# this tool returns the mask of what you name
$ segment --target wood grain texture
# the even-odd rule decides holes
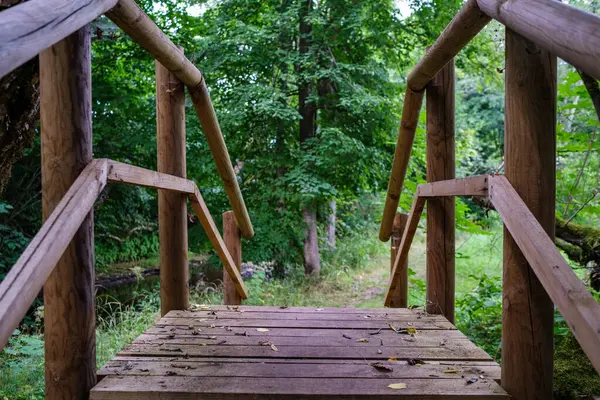
[[[424,95],[424,91],[416,92],[407,87],[405,95],[400,128],[397,140],[393,162],[391,171],[380,229],[379,236],[380,240],[384,242],[388,240],[392,232],[393,226],[393,221],[397,211],[398,205],[404,182],[413,145],[423,99]]]
[[[455,199],[452,195],[442,197],[431,197],[427,199],[426,272],[426,308],[429,313],[440,314],[444,315],[450,322],[454,322],[455,278]],[[426,139],[426,173],[428,182],[453,180],[455,176],[455,77],[454,60],[452,58],[435,76],[427,86],[426,93],[426,116],[427,120]]]
[[[515,32],[537,44],[550,53],[559,57],[597,79],[600,79],[600,17],[556,0],[538,0],[518,1],[496,0],[476,0],[479,6],[483,12],[502,23]]]
[[[161,316],[172,310],[185,309],[189,307],[187,209],[186,196],[180,193],[158,189],[158,206],[160,257],[160,282]],[[158,172],[185,178],[186,174],[185,96],[183,83],[171,72],[159,62],[155,60],[156,80],[157,157],[157,166]]]
[[[600,373],[600,306],[596,301],[559,252],[551,238],[526,205],[506,178],[502,176],[495,176],[490,178],[490,198],[516,245],[520,248],[533,271],[562,315],[596,370]]]
[[[81,199],[86,198],[87,203],[73,203],[79,210],[73,208],[68,220],[77,233],[63,232],[72,239],[44,284],[44,310],[45,388],[47,399],[84,399],[96,381],[95,316],[94,289],[94,233],[92,204],[105,182],[105,168],[99,171],[90,169],[92,183],[79,188],[86,192]],[[92,159],[91,52],[91,28],[87,25],[40,53],[40,101],[42,180],[42,219],[46,222]],[[61,242],[60,231],[52,238]]]
[[[242,300],[247,299],[248,294],[239,271],[226,246],[198,189],[196,187],[195,194],[189,196],[192,208],[193,208],[211,243],[215,249],[225,269],[231,278]]]
[[[415,91],[423,90],[445,65],[449,62],[491,21],[490,17],[482,12],[479,7],[476,0],[468,0],[430,48],[408,76],[408,87]]]
[[[68,191],[14,265],[0,284],[0,348],[4,347],[38,294],[75,234],[93,206],[94,202],[106,184],[107,165],[104,161],[94,161],[87,166]]]
[[[389,307],[393,297],[398,296],[397,292],[399,285],[399,280],[403,273],[401,270],[403,265],[406,265],[406,261],[408,258],[408,254],[425,204],[425,199],[415,196],[413,202],[408,218],[408,224],[404,231],[396,259],[390,279],[385,299],[385,306]]]
[[[475,346],[442,316],[428,316],[421,311],[402,309],[354,309],[348,314],[332,309],[317,311],[313,308],[239,307],[209,306],[210,310],[192,311],[172,311],[152,328],[124,349],[98,373],[104,378],[92,391],[91,398],[158,398],[163,399],[196,398],[265,398],[269,399],[328,398],[356,399],[361,398],[430,399],[465,398],[485,399],[509,398],[496,382],[500,376],[500,368],[487,354]],[[348,329],[336,319],[344,315],[363,321],[373,316],[395,315],[409,318],[405,326],[418,326],[424,318],[436,318],[448,324],[453,329],[425,330],[418,328],[414,336],[394,332],[385,321],[370,321],[371,326],[380,326],[382,330]],[[247,314],[253,314],[260,326],[274,325],[266,333],[245,327],[242,335],[239,327],[207,327],[194,334],[188,325],[174,325],[175,317],[188,316],[187,320],[209,316],[219,321],[222,315],[245,322]],[[319,314],[320,321],[332,327],[327,329],[295,327],[293,318],[308,314]],[[400,382],[407,384],[403,390],[391,390],[387,385]],[[465,382],[473,376],[477,381],[471,385]],[[386,368],[376,368],[368,363],[379,363]],[[368,342],[358,341],[364,337]]]
[[[480,175],[471,177],[445,180],[418,185],[417,194],[420,197],[434,197],[457,196],[488,196],[488,175]]]
[[[0,12],[0,79],[4,76],[50,46],[56,43],[95,19],[114,6],[117,0],[30,0]]]
[[[254,234],[252,226],[223,137],[204,79],[203,75],[191,62],[138,6],[134,0],[119,0],[114,8],[105,14],[134,40],[144,48],[181,81],[186,85],[202,127],[218,171],[224,185],[225,190],[243,235],[247,238],[251,238]]]
[[[241,233],[235,218],[235,214],[231,211],[223,212],[223,240],[239,272],[241,273],[242,261]],[[233,281],[227,272],[224,269],[223,274],[223,303],[226,305],[241,305],[241,299]]]
[[[506,177],[550,237],[554,239],[556,176],[556,98],[557,72],[556,57],[513,31],[506,29],[505,118],[504,156]],[[503,314],[502,333],[503,385],[516,400],[552,398],[553,355],[553,305],[546,291],[528,264],[526,258],[505,225],[503,265]]]
[[[395,308],[404,308],[408,307],[408,259],[406,259],[403,265],[399,265],[400,271],[400,275],[398,279],[398,286],[390,302],[390,307]],[[398,251],[401,244],[402,236],[408,222],[408,214],[397,213],[394,219],[394,222],[391,239],[391,255],[390,259],[391,263],[390,267],[390,271],[392,274]]]
[[[114,183],[119,183],[152,188],[157,189],[161,189],[188,194],[195,194],[196,186],[193,181],[183,178],[171,175],[150,170],[144,168],[131,165],[111,160],[107,160],[109,166],[108,181]]]

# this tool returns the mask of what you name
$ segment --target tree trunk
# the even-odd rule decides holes
[[[299,43],[299,53],[301,58],[298,68],[301,78],[299,85],[299,113],[301,117],[299,124],[299,137],[302,148],[306,149],[307,141],[316,136],[316,119],[317,109],[315,104],[309,101],[309,97],[314,88],[314,83],[312,79],[307,79],[303,77],[305,70],[303,57],[309,54],[312,31],[312,25],[308,22],[307,17],[312,8],[312,0],[306,0],[302,2],[299,13],[299,30],[300,34]],[[320,271],[320,259],[318,243],[316,207],[314,203],[309,206],[305,206],[302,211],[306,227],[304,242],[304,262],[306,275],[319,275]]]
[[[318,243],[317,222],[317,214],[314,207],[304,207],[303,212],[304,220],[306,224],[306,233],[304,241],[304,261],[305,275],[318,276],[320,273],[320,259]]]
[[[328,218],[327,241],[331,249],[334,249],[336,245],[336,208],[337,208],[335,199],[329,202],[329,206],[330,212]]]

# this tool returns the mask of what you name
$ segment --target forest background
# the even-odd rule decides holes
[[[256,233],[255,238],[243,243],[243,260],[252,263],[254,274],[248,274],[252,304],[383,306],[382,295],[389,269],[388,244],[377,243],[377,230],[394,151],[407,73],[461,7],[461,0],[208,0],[138,0],[141,6],[201,70],[205,77]],[[558,82],[557,243],[595,295],[600,287],[600,232],[595,229],[600,219],[600,146],[597,137],[600,109],[599,84],[560,60]],[[103,16],[92,24],[92,52],[94,155],[157,169],[154,60]],[[4,276],[41,226],[41,179],[37,76],[37,63],[34,59],[0,82],[0,280]],[[502,171],[504,110],[504,27],[493,22],[457,57],[456,144],[458,177]],[[469,199],[457,199],[457,322],[461,330],[498,360],[500,356],[502,226],[496,214]],[[137,273],[156,264],[158,244],[156,191],[124,185],[108,185],[95,206],[96,272],[100,277],[125,268]],[[11,398],[43,398],[43,372],[40,368],[43,305],[39,300],[0,357],[0,395]],[[136,286],[127,299],[117,290],[99,299],[99,338],[101,359],[109,356],[154,319],[157,303],[155,284]],[[201,128],[187,100],[187,175],[197,183],[214,217],[230,208]],[[580,351],[557,313],[557,397],[600,395],[600,380]],[[425,181],[425,126],[422,114],[400,207],[407,212],[417,185]],[[221,268],[199,223],[189,217],[189,251],[205,265]],[[421,238],[411,256],[411,305],[423,305],[425,247]],[[218,283],[201,281],[194,295],[198,301],[220,301]],[[572,0],[568,3],[595,13],[600,9],[600,0]]]

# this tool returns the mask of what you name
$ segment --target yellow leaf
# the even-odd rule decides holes
[[[263,328],[257,328],[256,331],[261,332],[269,332],[269,329]]]
[[[416,328],[412,327],[408,327],[410,328],[407,328],[407,333],[411,334],[412,335],[416,334],[417,332]]]
[[[212,324],[211,323],[210,328],[215,328],[215,326],[216,325]]]
[[[395,389],[405,389],[407,387],[405,383],[393,383],[395,384],[390,384],[389,383],[388,388]]]
[[[369,340],[365,338],[360,338],[362,339],[358,339],[357,342],[366,343],[370,342],[369,341]]]
[[[443,373],[450,374],[456,374],[460,372],[460,370],[448,368],[449,369],[444,370]]]
[[[393,356],[393,357],[388,358],[388,361],[398,361],[397,357]]]

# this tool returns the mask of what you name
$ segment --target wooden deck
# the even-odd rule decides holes
[[[91,391],[91,400],[112,399],[349,399],[380,398],[409,399],[505,399],[510,398],[496,382],[500,377],[500,367],[482,350],[477,347],[443,317],[426,314],[419,310],[397,309],[377,309],[305,308],[206,306],[193,311],[172,311],[123,350],[99,371],[99,384]],[[390,388],[390,384],[401,384],[398,389]]]

